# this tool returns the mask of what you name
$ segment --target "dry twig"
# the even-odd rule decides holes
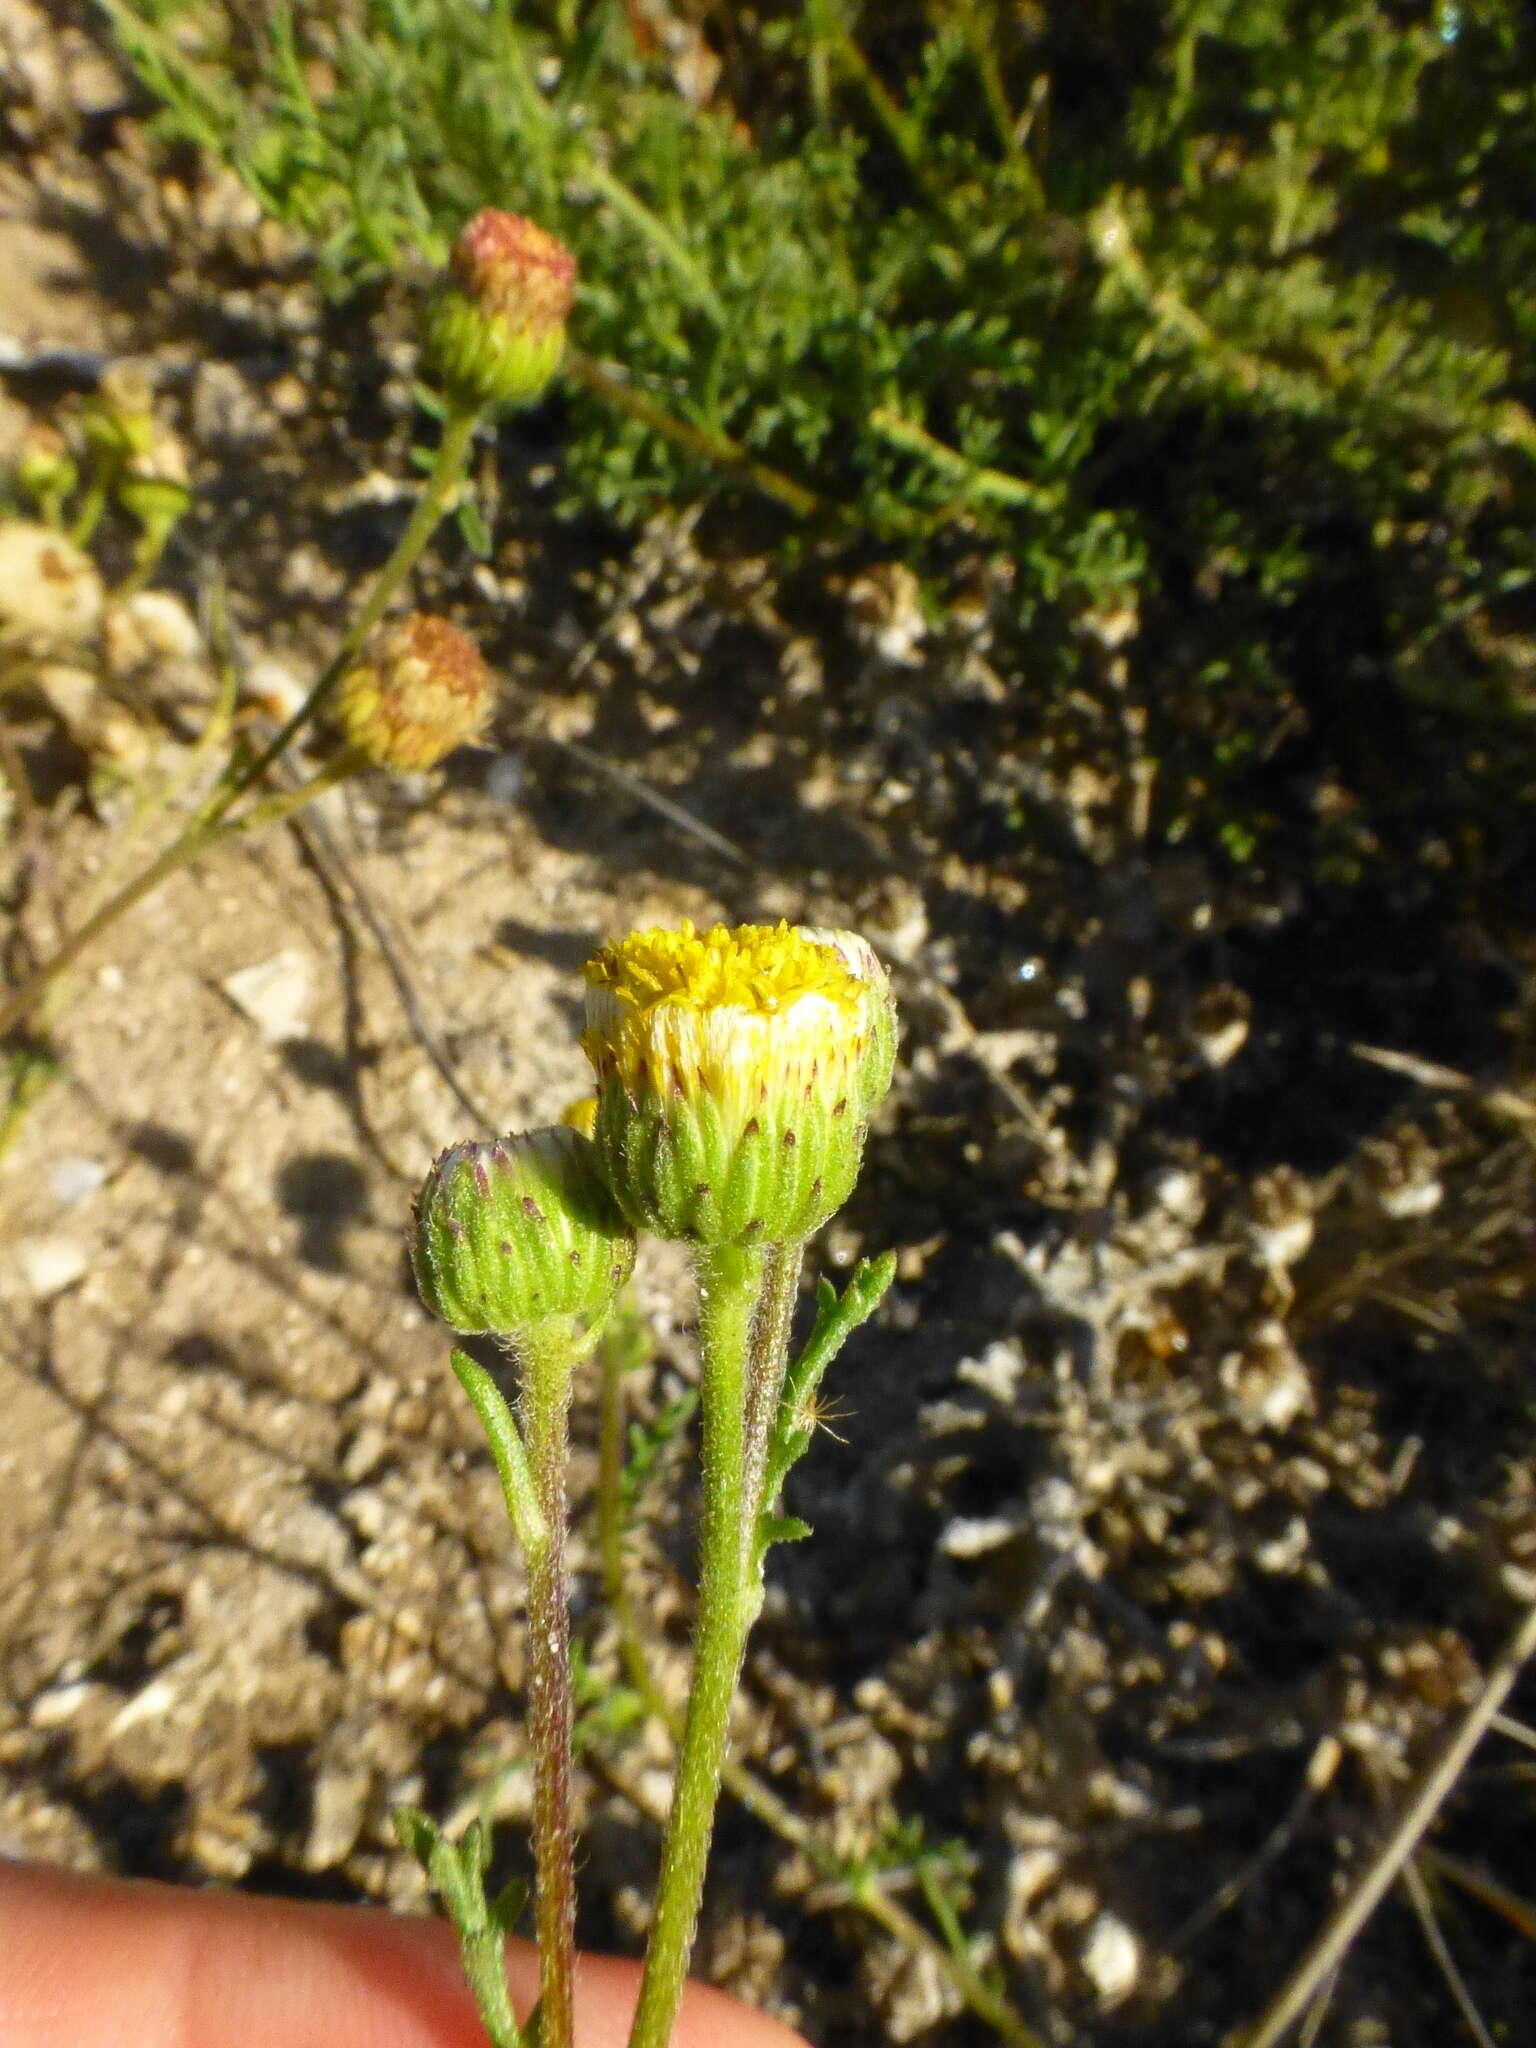
[[[1324,1980],[1342,1960],[1352,1942],[1407,1863],[1452,1790],[1475,1749],[1502,1708],[1536,1646],[1536,1606],[1527,1608],[1489,1673],[1480,1692],[1454,1726],[1385,1841],[1339,1903],[1292,1973],[1251,2031],[1231,2037],[1233,2048],[1273,2048],[1301,2017]]]

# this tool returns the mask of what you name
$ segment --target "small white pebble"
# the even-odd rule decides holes
[[[125,1702],[107,1728],[107,1740],[114,1740],[144,1722],[161,1720],[177,1701],[175,1684],[162,1676],[151,1681]]]
[[[220,984],[225,995],[255,1025],[261,1036],[271,1044],[305,1035],[311,998],[311,971],[308,956],[297,948],[286,948],[266,960],[232,974]]]
[[[1104,1910],[1095,1919],[1081,1953],[1081,1966],[1102,2004],[1108,2006],[1119,2003],[1134,1989],[1139,1976],[1140,1962],[1139,1944],[1129,1927],[1114,1914]]]
[[[1014,1340],[999,1340],[986,1347],[979,1357],[962,1359],[957,1368],[957,1376],[961,1381],[986,1393],[1003,1406],[1010,1406],[1017,1396],[1026,1365],[1022,1347]]]
[[[91,1681],[81,1680],[74,1683],[54,1685],[35,1697],[27,1717],[35,1730],[48,1731],[64,1726],[72,1719],[95,1689]]]
[[[275,721],[284,721],[295,712],[308,694],[306,686],[287,665],[270,656],[260,656],[251,662],[242,679],[241,699],[256,705]]]
[[[518,802],[525,792],[527,781],[525,764],[519,755],[504,751],[491,757],[485,769],[483,783],[486,794],[493,802],[510,806]]]
[[[946,1527],[940,1539],[940,1547],[950,1556],[962,1559],[976,1558],[1002,1547],[1020,1532],[1021,1522],[1014,1516],[959,1517]]]
[[[85,1249],[73,1240],[60,1237],[39,1236],[21,1239],[14,1248],[17,1268],[26,1287],[35,1300],[42,1302],[51,1300],[79,1282],[89,1269]]]
[[[102,1161],[82,1156],[68,1156],[55,1163],[48,1175],[49,1191],[61,1205],[70,1206],[98,1191],[106,1182],[108,1170]]]

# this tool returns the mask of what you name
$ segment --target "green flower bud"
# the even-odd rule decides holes
[[[588,966],[588,1028],[582,1040],[597,1076],[596,1143],[609,1184],[629,1221],[665,1237],[706,1245],[801,1241],[833,1215],[850,1194],[859,1170],[869,1117],[890,1084],[896,1024],[888,983],[872,951],[858,935],[749,926],[698,933],[686,922],[678,931],[644,930],[601,952]]]
[[[634,1243],[598,1172],[593,1144],[568,1127],[553,1127],[489,1142],[474,1141],[452,1146],[437,1159],[417,1199],[413,1260],[418,1287],[426,1306],[457,1331],[515,1340],[536,1325],[557,1318],[596,1319],[607,1312],[634,1265]]]
[[[85,402],[80,423],[89,446],[111,467],[148,453],[157,433],[151,385],[141,369],[130,363],[115,364],[104,372],[96,392]]]
[[[556,238],[521,216],[485,207],[461,229],[451,257],[451,282],[428,309],[425,338],[427,355],[453,403],[467,409],[526,405],[540,397],[558,368],[574,292],[575,260]]]
[[[50,519],[58,519],[63,504],[76,487],[79,479],[78,468],[63,437],[55,428],[42,422],[34,422],[26,429],[17,456],[15,477],[18,487]]]

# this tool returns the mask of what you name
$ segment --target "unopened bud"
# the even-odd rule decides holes
[[[15,477],[18,487],[50,520],[58,518],[63,504],[78,484],[78,468],[63,437],[55,428],[43,422],[33,422],[25,431],[17,457]]]
[[[428,1308],[459,1332],[515,1339],[552,1318],[596,1319],[606,1313],[632,1269],[635,1243],[601,1177],[593,1144],[568,1127],[556,1126],[491,1142],[470,1142],[451,1147],[434,1164],[418,1198],[413,1258],[418,1286]]]
[[[469,409],[524,405],[540,397],[558,367],[574,292],[575,258],[555,237],[522,216],[487,207],[475,214],[460,232],[450,259],[450,282],[427,312],[426,350],[452,401]]]
[[[433,615],[414,613],[382,632],[372,657],[346,675],[337,699],[336,715],[345,740],[371,764],[406,773],[431,769],[453,750],[480,737],[492,711],[495,692],[494,676],[472,641],[450,622]]]
[[[87,441],[100,457],[114,465],[148,453],[157,432],[151,385],[142,371],[130,362],[114,365],[103,373],[98,388],[82,409],[81,424]]]

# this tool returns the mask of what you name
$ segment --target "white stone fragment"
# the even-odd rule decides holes
[[[88,1259],[84,1248],[73,1240],[56,1236],[33,1236],[20,1239],[13,1248],[16,1265],[24,1285],[35,1300],[46,1303],[81,1281],[88,1269]]]
[[[131,675],[141,669],[195,661],[202,653],[201,635],[189,609],[181,599],[168,591],[144,590],[113,603],[107,611],[103,628],[103,648],[108,665],[116,675]]]
[[[950,1522],[941,1535],[940,1546],[948,1555],[960,1559],[970,1559],[985,1555],[1012,1541],[1023,1525],[1018,1515],[999,1515],[988,1517],[962,1517]]]
[[[40,1731],[50,1731],[68,1725],[96,1688],[91,1681],[81,1680],[73,1683],[53,1685],[36,1697],[32,1703],[28,1716],[31,1726]]]
[[[1437,1178],[1424,1181],[1406,1184],[1393,1188],[1383,1188],[1378,1191],[1378,1200],[1383,1213],[1392,1220],[1410,1220],[1429,1215],[1440,1205],[1443,1197],[1443,1186]]]
[[[986,1393],[1004,1407],[1011,1406],[1017,1396],[1026,1365],[1022,1348],[1016,1340],[998,1340],[987,1346],[978,1358],[966,1357],[959,1362],[956,1375],[961,1381]]]
[[[142,1723],[157,1721],[165,1717],[176,1703],[178,1696],[174,1682],[163,1676],[151,1681],[128,1699],[112,1720],[106,1732],[109,1741],[113,1741]]]
[[[252,1022],[264,1039],[273,1044],[305,1035],[311,999],[311,966],[307,955],[297,948],[286,948],[265,960],[228,976],[220,985],[227,998]]]
[[[104,599],[102,582],[90,559],[62,535],[43,525],[16,519],[0,521],[0,645],[11,649],[80,647],[90,640],[100,624]]]
[[[48,1175],[49,1191],[61,1205],[70,1206],[97,1192],[108,1179],[108,1169],[104,1162],[88,1157],[71,1155],[58,1160],[50,1169]]]
[[[1189,1167],[1169,1166],[1160,1170],[1153,1178],[1149,1191],[1153,1204],[1173,1221],[1191,1227],[1199,1223],[1205,1211],[1206,1199],[1202,1176]]]
[[[1134,1933],[1122,1920],[1107,1910],[1099,1913],[1093,1923],[1080,1956],[1081,1967],[1103,2006],[1112,2006],[1122,2001],[1135,1987],[1140,1973],[1140,1948]]]
[[[313,1788],[311,1823],[303,1854],[304,1867],[317,1873],[339,1865],[353,1849],[364,1824],[372,1776],[365,1768],[327,1768],[320,1771]]]
[[[71,734],[83,735],[97,706],[99,695],[99,680],[95,671],[76,662],[54,659],[38,660],[27,671],[28,682]]]
[[[308,694],[307,687],[286,664],[270,656],[261,656],[251,661],[243,676],[240,695],[243,701],[257,706],[276,722],[283,722],[295,712]]]

